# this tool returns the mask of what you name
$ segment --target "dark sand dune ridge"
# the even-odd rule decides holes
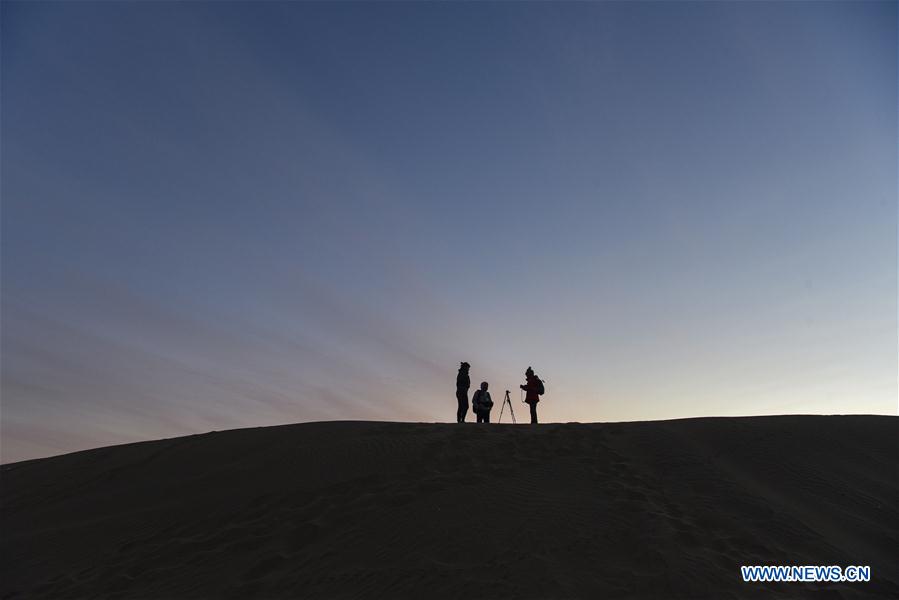
[[[238,430],[98,449],[1,467],[2,552],[0,598],[719,598],[814,598],[899,597],[899,418],[875,416],[784,416],[603,424],[496,425],[333,422]],[[871,565],[870,583],[746,584],[740,578],[740,564]]]

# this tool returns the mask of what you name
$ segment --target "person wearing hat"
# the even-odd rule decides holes
[[[539,395],[543,393],[543,383],[535,374],[532,368],[529,366],[525,373],[527,383],[519,387],[526,392],[524,402],[530,405],[531,424],[538,424],[536,406],[539,401]]]
[[[458,402],[457,419],[457,423],[463,423],[467,414],[469,406],[468,397],[468,390],[470,386],[470,380],[469,373],[470,365],[466,362],[462,362],[457,375],[456,386],[456,397]]]

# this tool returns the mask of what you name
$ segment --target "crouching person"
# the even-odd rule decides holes
[[[488,391],[488,382],[482,382],[480,388],[476,390],[472,400],[472,406],[476,414],[478,423],[490,423],[490,411],[493,406],[493,402]]]

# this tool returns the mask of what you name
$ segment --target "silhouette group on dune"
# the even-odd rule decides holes
[[[523,402],[529,405],[532,424],[538,424],[537,405],[545,391],[543,380],[537,377],[530,365],[525,372],[526,383],[518,387],[526,393]],[[467,362],[461,362],[456,381],[457,417],[457,423],[464,423],[469,409],[468,391],[470,387],[470,379],[469,372],[471,365]],[[490,412],[494,404],[488,391],[489,385],[485,380],[472,396],[471,407],[478,423],[490,423]],[[504,402],[509,402],[508,397],[509,393],[507,390]],[[511,411],[511,403],[509,405]]]

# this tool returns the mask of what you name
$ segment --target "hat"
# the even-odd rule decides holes
[[[462,361],[464,362],[461,362],[461,367],[464,368],[470,368],[470,364],[466,362]]]

